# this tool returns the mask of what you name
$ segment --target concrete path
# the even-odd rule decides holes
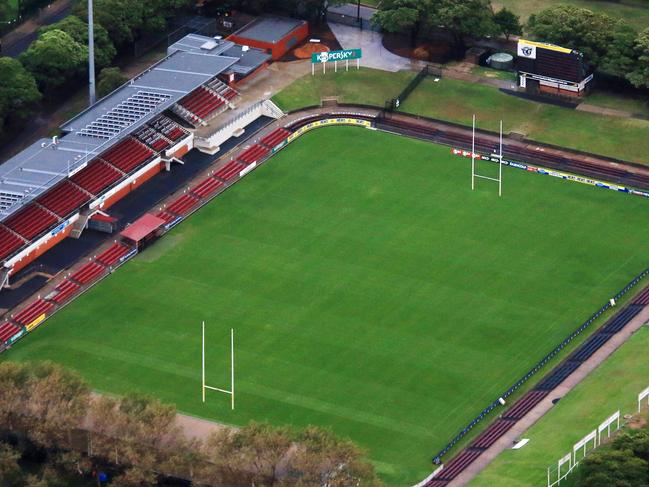
[[[361,62],[361,66],[395,72],[402,70],[409,70],[414,66],[418,65],[418,61],[416,61],[396,55],[384,48],[382,44],[382,34],[377,32],[365,30],[361,30],[356,27],[331,22],[327,23],[341,45],[345,49],[361,48],[363,52]]]
[[[603,107],[586,103],[581,103],[575,108],[579,111],[582,111],[592,113],[609,116],[624,118],[634,118],[634,114],[630,112],[622,110],[610,108]]]
[[[649,321],[649,306],[647,306],[619,332],[612,337],[606,344],[586,361],[561,384],[556,388],[523,418],[517,422],[514,426],[493,445],[479,456],[477,460],[470,465],[448,485],[452,487],[457,487],[466,485],[481,471],[488,466],[495,457],[506,449],[511,448],[517,439],[524,437],[524,433],[545,414],[553,407],[552,401],[565,396],[583,380],[628,339],[632,334]],[[557,459],[565,452],[561,449],[557,454]],[[566,444],[564,450],[571,446]]]

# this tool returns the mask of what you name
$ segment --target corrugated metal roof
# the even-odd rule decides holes
[[[236,57],[210,54],[194,51],[176,50],[154,65],[60,127],[64,134],[55,145],[51,139],[41,139],[4,163],[0,167],[0,218],[4,220],[27,202],[48,190],[61,180],[84,167],[88,162],[161,113],[185,96],[217,75],[225,71],[240,60]],[[223,48],[232,47],[231,43]]]

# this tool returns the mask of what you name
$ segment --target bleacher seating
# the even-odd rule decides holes
[[[77,284],[65,278],[55,289],[57,293],[51,300],[56,303],[60,304],[66,301],[80,290],[80,286]]]
[[[201,198],[204,198],[212,194],[220,188],[223,184],[222,182],[216,179],[209,177],[198,184],[191,189],[191,193],[195,194]]]
[[[458,455],[451,460],[440,473],[439,479],[444,480],[451,480],[469,465],[481,454],[481,450],[473,449],[465,449]]]
[[[111,266],[115,264],[125,255],[132,249],[118,242],[115,242],[113,245],[99,255],[96,260],[102,264],[106,266]]]
[[[601,331],[605,333],[617,333],[643,309],[644,305],[635,305],[633,304],[628,306],[618,313],[603,327]]]
[[[261,139],[262,143],[270,148],[272,148],[276,146],[282,142],[287,139],[291,132],[281,127],[279,127],[272,132]]]
[[[154,153],[143,144],[133,138],[130,137],[125,139],[114,147],[101,155],[101,158],[126,173],[128,173],[149,159]]]
[[[4,343],[15,335],[21,331],[21,327],[17,325],[10,322],[5,322],[0,325],[0,343]]]
[[[549,391],[553,389],[557,386],[575,370],[580,366],[581,362],[569,360],[554,369],[551,374],[546,377],[537,385],[535,389]]]
[[[215,111],[225,103],[223,99],[215,94],[210,90],[204,87],[199,87],[184,98],[178,103],[184,108],[196,115],[201,119],[205,120],[209,115]]]
[[[105,189],[122,178],[122,174],[112,166],[100,160],[96,160],[88,166],[74,175],[71,179],[74,183],[83,188],[94,195],[98,195]]]
[[[2,223],[28,240],[32,239],[57,222],[58,220],[53,214],[41,207],[33,203],[30,203]]]
[[[151,127],[145,126],[136,133],[135,135],[138,139],[149,147],[157,152],[159,152],[169,147],[170,143],[158,132]]]
[[[634,304],[642,305],[646,305],[649,304],[649,286],[647,286],[634,298],[633,303]]]
[[[520,419],[532,409],[548,394],[548,390],[532,390],[527,393],[520,399],[509,409],[503,414],[503,418],[516,419]]]
[[[198,200],[192,196],[188,194],[184,194],[178,198],[167,207],[167,211],[179,215],[184,215],[190,211],[198,202]]]
[[[255,144],[249,148],[239,155],[238,160],[246,164],[250,164],[254,162],[258,161],[264,157],[269,151],[269,149],[259,144]]]
[[[227,181],[238,175],[245,167],[245,165],[239,162],[235,161],[231,161],[216,172],[215,176],[223,180]]]
[[[42,196],[36,200],[39,204],[47,208],[61,217],[65,217],[85,203],[90,200],[90,196],[69,181],[65,180],[57,185]]]
[[[167,138],[175,142],[186,136],[187,132],[170,119],[164,116],[162,116],[150,123],[151,127],[162,134]]]
[[[516,421],[504,419],[498,419],[476,438],[470,446],[474,448],[481,448],[485,449],[490,447],[494,443],[507,431],[514,425]]]
[[[53,304],[42,299],[38,299],[12,317],[14,321],[23,325],[28,325],[41,316],[41,315],[46,314],[53,308]]]
[[[166,224],[170,223],[178,218],[177,216],[170,213],[166,211],[160,211],[156,216],[163,219],[168,223]]]
[[[3,226],[0,226],[0,259],[3,259],[10,255],[24,245],[24,241],[7,228]]]
[[[227,87],[223,92],[219,94],[225,98],[229,101],[236,97],[238,94],[237,92],[229,87]]]
[[[592,355],[605,343],[610,339],[612,335],[608,333],[599,332],[593,335],[586,341],[571,355],[570,359],[582,362],[588,359]]]
[[[83,266],[69,278],[73,279],[73,280],[82,284],[87,284],[93,281],[101,275],[106,272],[107,269],[103,266],[95,262],[89,262]]]

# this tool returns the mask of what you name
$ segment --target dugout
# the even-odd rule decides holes
[[[580,97],[587,94],[593,79],[593,75],[584,60],[583,54],[578,51],[550,44],[519,39],[517,47],[517,56],[516,65],[518,73],[519,87],[524,88],[528,93],[556,95],[575,97]]]
[[[165,220],[149,213],[148,212],[134,222],[126,227],[120,234],[121,239],[128,244],[136,247],[140,250],[145,247],[155,239],[162,234],[162,229],[166,222]]]
[[[241,45],[244,45],[262,49],[271,54],[273,60],[277,60],[304,40],[309,35],[309,29],[307,21],[282,17],[272,16],[264,16],[256,19],[234,33],[230,35],[227,39]]]

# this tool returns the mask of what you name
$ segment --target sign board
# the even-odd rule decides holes
[[[518,42],[517,49],[517,55],[520,57],[528,58],[532,59],[536,59],[536,45],[531,44],[521,40]]]
[[[328,51],[317,53],[313,53],[311,57],[311,61],[313,64],[330,62],[339,61],[344,61],[361,59],[362,55],[362,49],[347,49],[345,50],[332,51]]]

